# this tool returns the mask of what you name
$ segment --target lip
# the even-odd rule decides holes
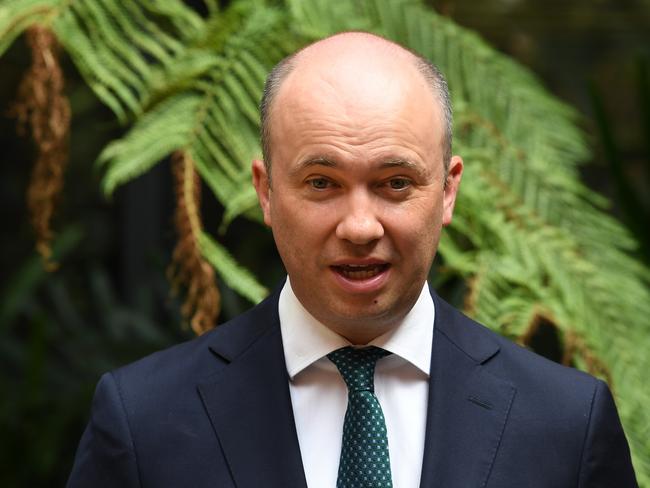
[[[331,266],[356,265],[379,265],[390,264],[386,261],[378,258],[369,257],[367,258],[346,258],[340,259],[332,263]]]
[[[364,259],[341,260],[330,266],[330,271],[333,276],[335,281],[344,292],[351,294],[370,294],[378,292],[384,286],[388,279],[392,268],[390,264],[385,261],[371,258]],[[381,271],[376,275],[366,279],[349,279],[335,269],[336,266],[342,266],[344,265],[387,265],[385,269]]]

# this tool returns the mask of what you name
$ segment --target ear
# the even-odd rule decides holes
[[[463,170],[463,162],[461,156],[453,156],[451,159],[445,186],[443,201],[443,214],[442,223],[444,227],[451,223],[456,198],[460,183]]]
[[[262,160],[253,160],[252,165],[252,181],[256,191],[261,208],[263,213],[264,221],[267,226],[271,227],[270,198],[270,194],[271,190],[270,185],[270,181],[265,164]]]

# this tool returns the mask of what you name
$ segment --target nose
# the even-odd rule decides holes
[[[336,228],[336,234],[337,238],[348,241],[354,244],[361,245],[368,244],[381,238],[384,234],[384,228],[378,217],[377,210],[370,197],[365,194],[349,195],[348,203],[343,210],[343,214]]]

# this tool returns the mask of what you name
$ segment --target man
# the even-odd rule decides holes
[[[270,227],[289,276],[282,289],[251,311],[199,338],[105,375],[97,388],[91,418],[81,442],[68,486],[358,487],[632,487],[636,486],[627,444],[607,385],[585,374],[553,364],[501,338],[457,312],[428,289],[426,280],[443,226],[450,223],[463,168],[461,157],[451,155],[451,114],[445,81],[434,67],[398,45],[366,33],[345,33],[317,42],[281,63],[269,77],[262,106],[264,161],[253,161],[253,178],[266,223]]]

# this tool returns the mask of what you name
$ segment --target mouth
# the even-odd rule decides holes
[[[387,270],[391,266],[387,263],[374,263],[372,264],[343,264],[330,266],[334,271],[348,280],[359,281],[367,280],[379,275]]]

